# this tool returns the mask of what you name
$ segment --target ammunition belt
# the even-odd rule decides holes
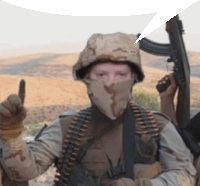
[[[87,130],[89,119],[90,119],[91,107],[88,108],[83,110],[76,114],[73,119],[71,123],[68,131],[63,142],[63,145],[60,158],[59,157],[55,179],[54,186],[67,186],[68,178],[70,174],[70,172],[76,160],[79,151],[81,147],[81,143],[85,134]]]
[[[90,119],[91,107],[88,108],[76,114],[71,123],[68,131],[66,135],[64,140],[60,158],[59,159],[57,167],[57,173],[55,177],[55,179],[54,186],[67,186],[68,179],[70,174],[70,172],[74,164],[77,159],[77,157],[79,161],[80,162],[83,157],[84,156],[79,155],[81,158],[78,158],[78,156],[78,154],[81,148],[81,143],[85,134],[87,130],[89,120],[87,119]],[[159,139],[159,130],[155,121],[154,118],[149,110],[142,107],[142,106],[131,103],[132,104],[130,104],[137,120],[138,124],[142,130],[141,132],[137,131],[136,130],[136,134],[140,135],[144,134],[148,134],[153,138]],[[83,154],[85,155],[86,152],[91,145],[91,144],[87,145],[86,143]],[[95,137],[93,141],[94,143],[100,137]],[[117,175],[113,174],[113,178]],[[113,168],[117,170],[118,167]],[[112,171],[113,173],[116,171]],[[122,172],[124,173],[123,169]],[[85,147],[88,146],[87,148]]]
[[[139,105],[138,105],[131,103],[131,106],[135,115],[136,119],[138,123],[138,124],[142,130],[143,131],[136,131],[136,134],[140,135],[144,134],[148,134],[153,138],[154,138],[158,139],[160,134],[159,130],[152,114],[149,110]]]

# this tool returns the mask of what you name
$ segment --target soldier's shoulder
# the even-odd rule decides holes
[[[171,121],[170,118],[163,113],[158,111],[151,111],[152,115],[156,118],[161,119],[161,118],[168,121]]]
[[[66,111],[60,115],[59,114],[59,118],[63,118],[73,116],[77,114],[77,110],[73,109],[70,109]]]
[[[72,119],[75,119],[77,121],[80,116],[80,119],[83,119],[85,115],[91,112],[91,106],[89,106],[84,109],[82,109],[79,113],[76,109],[72,109],[68,110],[59,116],[59,124],[60,124],[63,135],[65,136],[65,135],[69,128],[72,121],[75,121]],[[82,116],[81,114],[82,112]],[[78,117],[75,117],[76,116]]]
[[[160,132],[161,132],[166,125],[170,123],[171,123],[171,121],[169,117],[168,117],[164,114],[160,112],[156,111],[151,111],[152,114],[154,118]]]
[[[59,123],[63,136],[65,136],[65,135],[69,128],[70,124],[72,121],[74,117],[77,113],[77,110],[73,109],[70,109],[66,111],[60,115],[59,116],[55,121],[55,122]]]

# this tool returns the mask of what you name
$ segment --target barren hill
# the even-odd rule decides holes
[[[71,107],[75,108],[89,104],[89,100],[87,96],[85,85],[83,83],[74,81],[72,77],[72,65],[77,61],[79,54],[47,53],[41,54],[34,54],[26,56],[23,56],[0,60],[0,100],[5,99],[7,95],[17,92],[20,79],[25,79],[27,85],[26,94],[26,105],[28,109],[28,116],[25,123],[35,123],[43,121],[51,121],[64,111]],[[146,77],[143,83],[138,84],[136,87],[144,87],[148,89],[154,89],[157,82],[161,77],[167,73],[167,71],[154,68],[147,66],[149,61],[159,59],[160,57],[144,54],[142,51],[142,60],[144,65],[144,69]],[[200,90],[200,78],[191,77],[191,106],[200,107],[200,97],[198,94]]]
[[[69,78],[71,75],[71,68],[78,58],[79,54],[73,54],[57,53],[59,54],[51,53],[44,53],[40,54],[34,54],[26,56],[22,56],[5,59],[1,59],[0,62],[0,74],[20,75],[24,75],[38,77],[47,77],[52,78],[56,77],[63,78]]]
[[[149,54],[145,52],[141,52],[142,60],[143,65],[159,69],[163,70],[172,69],[173,63],[168,63],[166,62],[168,58],[168,57],[157,56]],[[195,52],[189,51],[188,54],[188,58],[190,65],[190,70],[191,76],[200,77],[200,52]]]

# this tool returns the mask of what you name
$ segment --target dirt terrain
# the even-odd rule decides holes
[[[86,91],[86,87],[82,82],[74,81],[72,75],[72,65],[77,61],[79,54],[56,54],[52,53],[48,54],[43,54],[34,54],[26,56],[22,56],[13,58],[1,59],[0,62],[0,101],[4,100],[10,93],[17,93],[19,81],[23,78],[26,82],[26,95],[25,106],[27,107],[28,113],[27,117],[24,122],[26,124],[34,124],[42,122],[50,122],[60,115],[62,113],[70,108],[81,109],[90,103]],[[152,67],[144,66],[144,70],[146,77],[143,83],[138,84],[135,88],[139,87],[143,87],[147,89],[154,89],[157,82],[161,77],[167,73],[167,71],[156,69]],[[200,107],[200,98],[199,94],[200,90],[200,79],[196,77],[191,77],[191,103],[192,107]],[[43,186],[52,185],[52,182],[54,174],[54,168],[51,167],[45,174],[31,181],[30,182],[30,186]],[[162,58],[149,55],[142,53],[142,60],[145,65],[148,65],[148,61],[155,61]]]

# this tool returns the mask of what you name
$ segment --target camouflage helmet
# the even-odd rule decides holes
[[[137,38],[135,35],[131,34],[117,33],[113,33],[115,34],[93,34],[89,39],[86,46],[82,52],[80,54],[79,58],[77,62],[73,67],[73,76],[75,80],[81,80],[84,78],[85,70],[90,66],[96,62],[106,61],[115,62],[125,62],[129,64],[137,74],[138,78],[138,81],[142,81],[144,77],[144,74],[141,66],[141,62],[139,50],[139,45],[138,43],[134,44]]]

